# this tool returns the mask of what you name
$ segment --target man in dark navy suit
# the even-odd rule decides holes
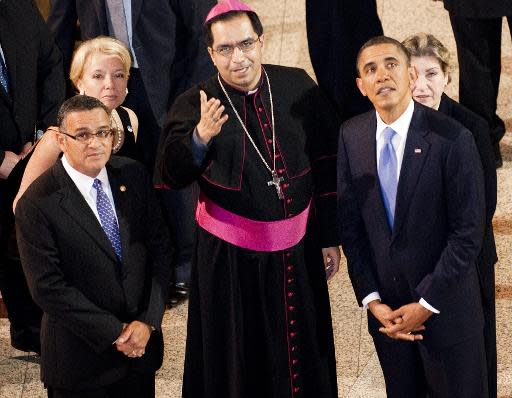
[[[357,84],[361,93],[369,98],[376,109],[346,121],[341,128],[338,157],[338,224],[351,280],[359,303],[368,309],[369,332],[372,336],[385,378],[387,394],[390,398],[434,396],[444,398],[480,398],[488,396],[483,333],[483,315],[475,263],[481,246],[485,222],[485,209],[483,176],[477,150],[470,132],[453,120],[412,100],[411,84],[416,77],[405,48],[396,40],[381,36],[365,42],[358,55],[358,73]]]

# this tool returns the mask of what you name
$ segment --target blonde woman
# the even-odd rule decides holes
[[[139,158],[135,144],[137,139],[138,125],[138,119],[133,111],[121,106],[127,94],[127,86],[131,61],[131,55],[122,42],[110,37],[101,36],[82,43],[75,52],[71,63],[70,78],[79,93],[84,94],[97,98],[103,102],[111,113],[112,127],[118,132],[115,136],[113,150],[118,155]],[[32,182],[57,160],[61,152],[56,136],[59,132],[57,127],[50,127],[39,141],[26,165],[19,191],[13,203],[14,210],[18,200]]]

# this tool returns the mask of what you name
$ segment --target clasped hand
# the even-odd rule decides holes
[[[420,304],[415,302],[403,306],[393,311],[388,305],[384,304],[377,300],[369,303],[369,308],[372,313],[379,321],[383,325],[378,329],[382,333],[393,339],[399,340],[412,341],[422,340],[423,336],[420,332],[425,330],[424,323],[433,313]]]
[[[117,350],[121,352],[125,355],[131,358],[140,357],[144,355],[146,346],[149,340],[152,331],[150,326],[140,321],[134,321],[128,324],[123,324],[123,330],[115,343]]]

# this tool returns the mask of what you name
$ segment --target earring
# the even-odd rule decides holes
[[[126,88],[126,94],[130,93],[129,92],[128,88]]]
[[[82,89],[80,89],[79,93],[80,95],[84,95],[85,93],[86,92]]]

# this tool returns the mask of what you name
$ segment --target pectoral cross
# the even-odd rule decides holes
[[[280,184],[284,181],[284,178],[278,176],[276,171],[274,169],[272,172],[272,180],[267,182],[268,187],[269,186],[274,185],[275,188],[279,199],[282,200],[284,199],[284,195]]]

